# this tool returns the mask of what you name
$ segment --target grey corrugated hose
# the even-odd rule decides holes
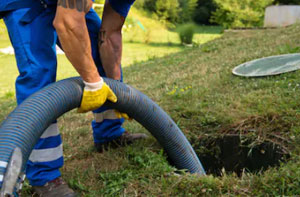
[[[21,149],[23,157],[22,172],[25,169],[26,163],[33,148],[45,129],[59,117],[65,113],[79,106],[81,101],[83,86],[81,78],[77,77],[64,80],[51,84],[28,98],[11,113],[3,122],[0,127],[0,179],[4,176],[6,169],[5,164],[9,162],[12,153],[16,147]],[[169,116],[156,104],[146,96],[137,90],[123,83],[113,80],[105,78],[105,81],[115,93],[118,98],[118,103],[112,103],[108,102],[104,104],[127,114],[145,127],[158,141],[162,146],[175,167],[179,169],[186,169],[191,173],[196,173],[202,175],[206,175],[202,165],[190,144],[179,128]]]

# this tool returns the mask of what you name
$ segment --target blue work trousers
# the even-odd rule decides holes
[[[17,103],[20,104],[30,95],[51,83],[56,81],[57,60],[56,55],[56,44],[59,44],[56,32],[52,24],[55,16],[56,7],[49,7],[31,21],[27,22],[22,21],[22,18],[26,12],[27,14],[28,8],[19,9],[5,14],[4,18],[15,53],[19,74],[16,80],[16,91]],[[31,154],[26,169],[26,173],[31,185],[37,186],[41,186],[54,179],[61,176],[59,169],[63,166],[62,140],[58,128],[57,123],[53,123],[43,134]],[[104,107],[94,111],[95,120],[92,121],[94,139],[96,143],[101,143],[109,141],[118,137],[125,131],[121,126],[125,119],[118,119],[115,114],[114,110]],[[104,70],[101,64],[97,41],[98,41],[98,34],[101,24],[101,20],[92,8],[86,16],[86,21],[91,41],[92,51],[92,55],[101,76],[105,76]]]

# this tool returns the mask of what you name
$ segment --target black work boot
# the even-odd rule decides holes
[[[140,140],[148,138],[149,137],[145,134],[141,133],[130,133],[126,131],[120,136],[120,137],[108,142],[102,143],[95,143],[95,147],[97,151],[98,152],[102,153],[104,149],[105,150],[108,150],[109,146],[111,148],[117,148],[123,146],[129,145],[138,140]]]
[[[78,195],[71,189],[68,186],[63,180],[60,176],[59,178],[54,179],[54,180],[47,183],[43,186],[34,186],[32,187],[35,193],[38,194],[39,197],[78,197]]]

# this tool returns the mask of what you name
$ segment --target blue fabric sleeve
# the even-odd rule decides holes
[[[125,17],[127,16],[130,9],[130,8],[134,2],[136,0],[109,0],[109,2],[114,10],[120,14],[121,16]]]

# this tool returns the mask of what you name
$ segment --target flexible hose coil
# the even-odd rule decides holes
[[[59,117],[65,113],[79,106],[81,101],[83,85],[81,78],[77,77],[60,81],[52,84],[44,88],[27,99],[12,112],[3,122],[0,127],[0,163],[9,162],[12,153],[16,146],[22,150],[23,156],[23,172],[25,169],[26,163],[32,150],[45,129]],[[189,172],[204,175],[205,173],[201,163],[190,144],[179,128],[169,116],[156,104],[146,96],[137,90],[123,83],[113,80],[105,78],[104,81],[109,85],[116,95],[118,99],[118,103],[112,103],[108,102],[104,104],[116,109],[129,115],[145,127],[159,142],[162,145],[170,159],[178,169],[187,169]],[[4,166],[0,166],[0,180],[4,175],[6,170]]]

